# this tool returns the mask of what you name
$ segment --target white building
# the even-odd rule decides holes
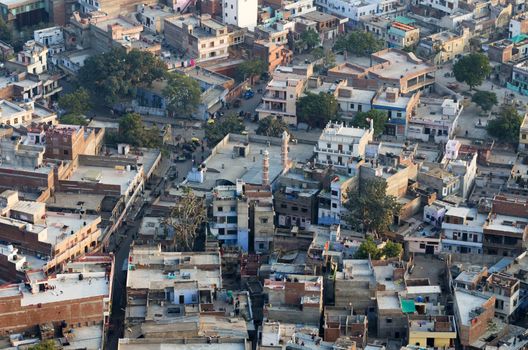
[[[417,139],[426,142],[433,142],[437,143],[446,142],[451,139],[455,135],[459,117],[463,110],[463,106],[457,101],[450,99],[442,99],[422,98],[420,105],[416,108],[416,112],[410,118],[406,137],[410,139]]]
[[[374,129],[372,120],[370,128],[366,129],[351,127],[346,127],[342,122],[329,122],[323,131],[314,150],[316,154],[316,163],[327,165],[332,165],[337,168],[349,168],[354,161],[365,156],[365,149],[368,143],[373,140]]]
[[[258,4],[258,0],[223,0],[223,23],[228,24],[235,25],[241,28],[247,28],[252,32],[257,24]]]
[[[447,14],[451,14],[455,12],[458,8],[459,4],[458,0],[420,0],[419,2],[421,5],[428,6],[441,11]]]
[[[34,41],[46,46],[48,49],[48,55],[51,56],[58,53],[65,51],[65,43],[62,26],[55,26],[34,31]]]
[[[349,18],[352,24],[358,24],[361,18],[370,15],[385,15],[394,14],[403,8],[399,1],[395,0],[316,0],[316,5],[322,8],[325,12]]]
[[[487,216],[483,214],[478,213],[476,208],[457,207],[451,208],[446,212],[442,226],[444,237],[442,241],[443,250],[450,253],[467,253],[482,254],[483,226],[486,221]]]
[[[283,2],[283,9],[290,12],[292,17],[300,16],[313,11],[316,11],[316,6],[314,6],[314,0],[287,0]]]
[[[354,176],[347,177],[347,176],[336,175],[330,185],[330,191],[323,191],[319,194],[318,217],[318,225],[346,225],[346,221],[342,220],[345,209],[344,204],[346,200],[346,194],[349,189],[357,184],[358,177]]]

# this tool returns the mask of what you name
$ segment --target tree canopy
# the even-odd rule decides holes
[[[122,117],[119,122],[119,133],[107,133],[106,138],[107,136],[106,142],[109,144],[126,143],[136,147],[160,148],[162,145],[162,139],[160,136],[160,131],[157,127],[149,128],[145,128],[140,115],[133,113],[129,113]]]
[[[216,122],[211,124],[207,124],[205,128],[205,136],[207,140],[209,146],[214,146],[228,134],[231,133],[238,134],[245,130],[245,127],[241,120],[234,114],[229,114],[222,118],[216,120]]]
[[[194,79],[184,74],[172,72],[167,74],[167,84],[162,93],[167,102],[167,109],[170,115],[186,117],[190,116],[195,112],[201,101],[201,90],[198,82]]]
[[[66,114],[62,116],[59,119],[62,124],[75,125],[81,125],[83,126],[88,125],[88,121],[83,116],[72,114]]]
[[[377,178],[373,178],[363,182],[356,188],[349,190],[347,203],[345,201],[345,206],[348,210],[348,214],[345,218],[349,225],[358,230],[364,230],[368,232],[381,233],[387,230],[393,221],[393,217],[398,214],[401,209],[401,205],[399,204],[394,196],[386,195],[386,190],[387,184],[383,179]]]
[[[371,32],[359,31],[352,31],[347,35],[339,37],[336,42],[334,46],[334,50],[339,51],[346,51],[353,54],[360,56],[367,56],[373,53],[381,50],[384,46],[383,40],[376,38]]]
[[[57,350],[58,348],[56,344],[53,340],[47,340],[35,345],[31,346],[30,345],[29,350]]]
[[[370,258],[374,260],[378,260],[384,257],[389,258],[399,257],[403,250],[402,245],[389,240],[385,243],[384,247],[380,249],[374,241],[372,237],[368,236],[365,241],[362,242],[357,251],[355,255],[355,259],[367,259],[370,255]]]
[[[354,117],[352,121],[352,125],[356,127],[365,128],[370,128],[370,119],[374,120],[373,121],[374,127],[374,134],[379,135],[383,133],[385,126],[386,121],[387,122],[388,118],[386,113],[380,110],[370,110],[366,112],[358,112]]]
[[[326,92],[321,92],[318,94],[309,93],[297,100],[297,114],[299,121],[306,123],[312,127],[324,127],[329,121],[337,118],[338,114],[338,104],[334,95]]]
[[[520,127],[522,123],[523,118],[513,106],[503,106],[501,110],[500,115],[496,118],[489,121],[487,127],[487,132],[492,136],[502,141],[506,142],[517,143],[519,137]]]
[[[474,93],[472,97],[472,101],[475,103],[485,111],[490,111],[495,104],[496,106],[498,102],[496,94],[494,92],[484,91],[478,91]]]
[[[488,57],[481,53],[471,53],[459,59],[453,66],[453,72],[457,81],[464,82],[469,85],[470,89],[481,85],[485,79],[491,72],[491,68]]]
[[[61,109],[65,110],[66,114],[71,114],[77,116],[86,113],[91,107],[90,96],[87,90],[83,88],[79,88],[73,92],[60,96],[58,103]]]
[[[7,25],[3,18],[0,18],[0,40],[10,44],[12,40],[12,33],[10,29]]]
[[[112,104],[124,97],[126,98],[133,97],[135,92],[138,87],[151,84],[154,80],[162,78],[165,73],[165,66],[163,62],[150,53],[137,50],[133,50],[128,53],[120,49],[114,49],[112,51],[92,56],[88,58],[78,72],[78,81],[82,83],[95,98],[107,104]]]
[[[273,137],[281,137],[284,131],[287,131],[289,134],[288,126],[283,120],[270,116],[266,117],[258,122],[258,127],[256,131],[257,134],[262,135]]]
[[[320,38],[318,33],[312,29],[311,28],[302,32],[300,36],[300,41],[302,48],[306,48],[306,49],[310,50],[319,45],[320,43]]]
[[[242,81],[252,76],[259,76],[267,71],[266,63],[259,59],[254,60],[247,60],[238,65],[236,73],[238,79]]]

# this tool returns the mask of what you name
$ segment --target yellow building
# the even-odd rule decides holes
[[[429,348],[434,347],[453,348],[457,335],[453,316],[422,316],[414,315],[409,317],[409,324],[408,328],[409,332],[408,337],[409,341],[409,345],[412,345]]]

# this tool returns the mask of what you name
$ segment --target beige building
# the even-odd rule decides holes
[[[20,72],[24,72],[37,75],[47,71],[47,60],[48,48],[44,45],[32,40],[25,42],[23,49],[18,53],[16,57],[6,62],[6,68]]]
[[[307,80],[313,73],[313,65],[308,66],[278,67],[273,74],[273,77],[266,87],[266,91],[262,98],[262,103],[257,107],[256,112],[258,112],[259,120],[263,119],[269,116],[277,117],[290,125],[297,125],[296,106],[297,99],[302,95]]]
[[[433,57],[433,62],[436,64],[441,64],[453,60],[459,55],[463,54],[469,47],[469,42],[470,36],[469,31],[467,28],[463,30],[462,36],[448,31],[436,33],[422,39],[419,44],[418,51],[423,55]]]
[[[227,26],[212,19],[210,15],[203,15],[199,17],[192,14],[187,14],[171,17],[165,19],[164,26],[165,36],[167,44],[187,54],[192,58],[202,61],[229,57],[228,50],[232,40],[234,45],[243,40],[237,37],[233,38],[230,34]]]

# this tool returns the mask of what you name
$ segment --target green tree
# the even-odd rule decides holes
[[[496,106],[498,102],[496,94],[494,92],[484,91],[478,91],[472,95],[472,101],[475,103],[485,111],[490,111],[495,104]]]
[[[83,126],[88,125],[88,121],[83,116],[72,114],[66,114],[60,117],[60,121],[62,124],[75,125],[81,125]]]
[[[5,42],[6,43],[11,44],[13,35],[11,30],[3,19],[4,18],[0,18],[0,40]]]
[[[374,135],[379,135],[383,133],[388,117],[386,113],[380,110],[370,110],[366,112],[358,112],[354,117],[352,121],[352,125],[356,127],[366,128],[370,128],[370,119],[374,120],[373,121],[374,129]]]
[[[90,57],[85,61],[84,66],[78,71],[78,81],[82,83],[97,101],[100,101],[106,104],[112,104],[122,99],[134,97],[136,89],[141,86],[149,86],[153,81],[164,77],[166,69],[163,62],[150,53],[137,50],[133,50],[128,53],[121,49],[115,49],[111,51]]]
[[[258,127],[256,131],[257,134],[262,135],[273,137],[281,137],[284,131],[287,131],[289,134],[288,126],[283,120],[270,116],[266,117],[258,122]]]
[[[491,68],[488,57],[481,53],[472,53],[462,57],[453,65],[453,72],[457,81],[467,83],[471,90],[472,90],[477,86],[481,85],[486,77],[491,73]]]
[[[238,65],[236,73],[238,79],[241,81],[253,76],[259,76],[266,72],[268,68],[264,62],[259,59],[254,60],[247,60]]]
[[[377,234],[386,231],[393,221],[393,216],[399,214],[401,207],[394,196],[386,195],[386,191],[387,183],[382,179],[378,178],[374,178],[365,181],[355,188],[348,191],[348,199],[345,204],[349,214],[345,218],[348,224],[356,229],[360,229]]]
[[[307,49],[310,50],[319,45],[320,43],[320,38],[318,33],[312,29],[310,27],[310,29],[303,31],[300,36],[300,42],[303,49]]]
[[[186,117],[191,115],[195,112],[201,101],[201,90],[199,84],[195,79],[180,73],[169,73],[166,87],[163,90],[163,95],[166,99],[168,112],[173,116],[177,115]]]
[[[336,41],[334,46],[334,50],[339,51],[346,51],[359,56],[367,56],[373,53],[381,50],[384,46],[383,40],[376,38],[371,32],[357,31],[351,31],[348,35],[339,37]]]
[[[400,256],[403,250],[402,245],[389,240],[385,245],[382,250],[382,255],[383,255],[387,258],[391,258],[398,257]]]
[[[311,51],[311,55],[314,61],[316,61],[325,57],[325,52],[323,48],[324,47],[316,47]]]
[[[87,90],[83,88],[80,88],[75,91],[61,96],[58,101],[60,108],[65,110],[69,114],[78,115],[86,113],[91,107],[90,96]]]
[[[200,228],[204,225],[207,216],[205,203],[203,198],[199,198],[190,188],[186,187],[183,190],[184,193],[172,209],[170,213],[165,219],[164,223],[168,225],[174,229],[175,233],[173,237],[173,248],[179,251],[192,251],[195,247]]]
[[[29,350],[58,350],[57,344],[52,340],[46,340],[36,345],[31,346],[30,345]]]
[[[500,115],[496,118],[489,121],[487,127],[487,132],[492,136],[502,141],[507,142],[511,142],[516,143],[519,137],[520,127],[522,123],[523,118],[514,107],[510,106],[504,106],[501,110]]]
[[[106,133],[106,143],[109,144],[126,143],[132,146],[137,147],[160,148],[162,145],[162,139],[160,135],[160,131],[157,127],[149,128],[145,128],[140,115],[133,113],[129,113],[122,117],[119,122],[119,133]]]
[[[362,242],[359,247],[355,254],[355,258],[358,259],[368,259],[370,255],[372,260],[378,260],[381,256],[380,251],[377,246],[377,245],[372,238],[373,237],[368,236],[365,241]]]
[[[338,104],[334,95],[326,92],[321,92],[318,94],[308,93],[297,101],[297,114],[299,121],[307,124],[312,127],[324,127],[329,121],[337,118],[338,114]]]
[[[230,114],[222,118],[211,124],[206,124],[205,131],[205,136],[207,139],[209,146],[214,146],[225,137],[228,133],[238,134],[245,130],[245,127],[241,120],[234,114]]]

